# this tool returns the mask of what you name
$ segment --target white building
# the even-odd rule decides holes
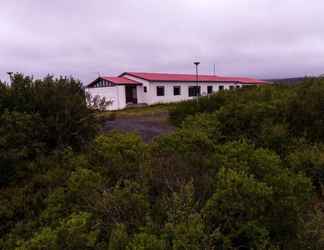
[[[259,85],[266,84],[266,82],[250,78],[236,77],[226,77],[210,75],[199,75],[197,80],[197,75],[181,74],[151,73],[126,72],[117,77],[112,77],[104,76],[98,78],[86,86],[86,90],[92,97],[97,96],[113,102],[108,108],[110,110],[116,110],[125,108],[131,104],[145,104],[150,105],[160,103],[169,103],[192,99],[199,95],[207,95],[218,91],[239,88],[243,86]]]

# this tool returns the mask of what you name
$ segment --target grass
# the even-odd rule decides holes
[[[153,116],[160,115],[164,113],[168,113],[171,106],[174,106],[174,104],[156,104],[156,105],[141,107],[127,108],[123,110],[117,111],[115,111],[118,116],[121,117],[133,117],[142,116],[140,117],[147,116]]]
[[[164,122],[168,121],[168,119],[169,109],[175,105],[176,104],[158,104],[150,106],[140,107],[134,107],[116,111],[107,111],[99,113],[98,112],[98,117],[102,119],[112,120],[116,118],[132,118],[137,119],[135,118],[145,119]]]

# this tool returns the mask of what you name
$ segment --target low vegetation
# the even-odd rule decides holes
[[[118,118],[125,119],[123,118],[130,119],[137,119],[137,118],[149,120],[158,121],[165,123],[169,122],[168,116],[170,108],[174,106],[174,104],[156,104],[151,106],[135,107],[131,107],[116,111],[111,111],[97,112],[97,117],[102,120],[113,120]]]
[[[178,128],[174,133],[160,136],[148,145],[136,134],[113,132],[99,135],[99,118],[86,106],[84,92],[79,82],[73,79],[48,77],[38,81],[21,75],[15,75],[11,86],[0,84],[0,249],[33,250],[83,249],[138,250],[258,249],[324,249],[324,220],[322,203],[324,179],[324,79],[306,79],[302,85],[290,87],[268,86],[222,92],[212,96],[200,98],[199,102],[184,102],[171,107],[170,120]]]

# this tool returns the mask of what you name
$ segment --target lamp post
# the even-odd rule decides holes
[[[198,62],[194,62],[194,64],[196,67],[196,88],[197,100],[197,104],[198,102],[199,94],[200,94],[198,90],[199,90],[198,81],[198,67],[200,63],[201,62],[196,61]]]

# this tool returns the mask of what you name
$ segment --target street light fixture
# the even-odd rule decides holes
[[[196,61],[198,62],[194,62],[194,64],[196,67],[196,89],[197,101],[198,103],[199,94],[201,93],[199,93],[198,78],[198,67],[200,63],[201,62]]]

